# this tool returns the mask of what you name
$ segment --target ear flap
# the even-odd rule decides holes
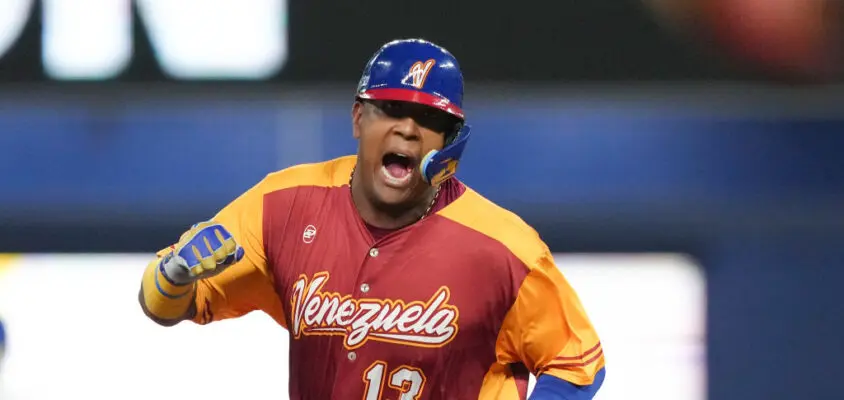
[[[470,135],[470,126],[461,124],[461,128],[454,134],[454,138],[451,143],[444,147],[441,151],[431,150],[422,160],[420,164],[420,169],[423,179],[428,183],[434,186],[438,185],[455,174],[459,161]]]

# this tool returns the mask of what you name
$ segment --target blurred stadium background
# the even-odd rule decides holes
[[[544,237],[595,320],[607,353],[609,375],[599,400],[841,399],[839,359],[844,355],[844,310],[839,292],[844,273],[844,91],[842,87],[842,2],[823,0],[602,0],[555,2],[455,1],[431,0],[421,3],[387,1],[197,0],[0,0],[0,254],[0,318],[6,326],[6,360],[0,360],[0,400],[106,399],[277,399],[286,398],[286,333],[260,314],[199,329],[185,324],[165,330],[145,320],[135,301],[145,260],[195,222],[208,217],[271,170],[355,152],[348,124],[352,93],[365,61],[383,43],[396,37],[423,37],[446,46],[460,59],[468,82],[465,107],[475,133],[458,176],[483,194],[523,216]],[[160,366],[157,352],[176,350],[182,340],[199,344],[190,366]],[[211,383],[193,384],[190,369],[218,365]],[[214,155],[221,163],[201,172],[194,159]],[[185,376],[184,382],[161,382],[160,376]]]

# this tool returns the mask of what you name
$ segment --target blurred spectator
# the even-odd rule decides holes
[[[694,38],[702,48],[724,56],[732,63],[769,78],[808,81],[827,81],[839,78],[844,68],[841,57],[843,40],[842,2],[833,0],[642,0],[652,9],[661,23],[675,33]]]

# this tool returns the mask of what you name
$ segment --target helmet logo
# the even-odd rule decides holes
[[[406,76],[402,79],[401,83],[405,85],[409,85],[421,90],[424,85],[428,75],[435,63],[435,59],[429,59],[423,63],[422,61],[418,61],[411,66]]]
[[[358,92],[362,91],[366,89],[369,83],[369,75],[366,75],[362,76],[358,84]]]
[[[435,174],[430,180],[430,184],[434,186],[440,185],[443,182],[455,174],[459,161],[452,158],[444,160],[440,163],[440,167],[442,170]]]

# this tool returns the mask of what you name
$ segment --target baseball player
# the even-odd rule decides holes
[[[364,68],[351,112],[351,130],[358,143],[358,154],[273,172],[223,208],[211,220],[196,224],[175,244],[160,251],[144,272],[139,301],[147,317],[168,327],[185,320],[205,324],[261,310],[290,332],[290,399],[525,399],[529,373],[538,378],[531,399],[591,399],[603,382],[605,362],[600,340],[577,296],[554,263],[551,253],[535,231],[517,216],[491,202],[453,176],[471,133],[463,111],[463,78],[457,59],[442,47],[420,39],[390,41],[378,50]]]

